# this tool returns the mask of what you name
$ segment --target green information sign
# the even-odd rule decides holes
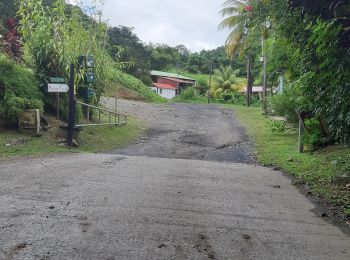
[[[52,77],[51,79],[50,77],[50,83],[65,83],[65,79],[63,78],[56,77]]]

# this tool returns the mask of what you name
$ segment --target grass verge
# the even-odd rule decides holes
[[[300,184],[307,185],[312,193],[320,197],[340,209],[340,213],[344,216],[350,218],[350,148],[343,146],[333,146],[322,149],[315,152],[299,154],[297,151],[297,145],[298,135],[296,130],[291,129],[287,130],[276,127],[276,121],[270,118],[266,118],[261,114],[261,108],[250,108],[239,106],[226,105],[224,107],[233,109],[238,117],[242,125],[247,129],[248,133],[254,142],[257,158],[260,163],[266,166],[274,166],[296,177],[296,184]]]
[[[25,156],[39,156],[51,154],[73,153],[86,152],[98,152],[107,151],[119,148],[127,144],[136,140],[142,134],[142,127],[141,123],[130,117],[127,125],[119,127],[108,126],[90,127],[85,128],[81,133],[81,143],[80,147],[70,149],[66,147],[64,143],[60,143],[53,132],[44,133],[42,137],[34,137],[30,135],[18,133],[17,131],[2,131],[0,134],[0,158],[4,159]]]

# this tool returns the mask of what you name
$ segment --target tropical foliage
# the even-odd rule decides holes
[[[228,94],[236,93],[239,91],[241,86],[239,84],[237,75],[239,74],[239,69],[237,70],[233,70],[232,67],[225,67],[221,66],[220,69],[214,69],[213,86],[211,92],[214,97],[218,97],[221,94],[227,95]]]
[[[243,28],[244,35],[258,33],[267,40],[264,50],[271,62],[268,66],[268,75],[271,89],[275,88],[278,83],[278,78],[283,75],[289,90],[282,95],[294,96],[294,109],[301,109],[313,112],[315,116],[323,118],[329,129],[330,136],[336,141],[350,141],[350,97],[349,26],[350,21],[349,12],[350,4],[345,1],[314,1],[280,0],[270,1],[250,0],[248,1],[226,1],[234,10],[238,12],[240,19],[232,18],[234,30]],[[237,43],[242,47],[243,41],[237,41],[228,42],[228,48]],[[238,5],[245,5],[244,9],[237,9]],[[278,100],[289,100],[286,98]],[[269,30],[267,25],[271,25]],[[235,39],[239,39],[238,35]]]
[[[20,33],[22,34],[27,63],[32,64],[36,74],[39,78],[41,82],[47,82],[49,77],[64,76],[67,80],[69,77],[69,68],[71,63],[78,64],[78,56],[93,55],[95,60],[95,82],[94,86],[98,100],[101,94],[108,84],[108,68],[113,65],[111,60],[105,48],[107,45],[107,27],[103,22],[92,20],[86,23],[78,10],[76,9],[71,10],[69,14],[66,11],[66,5],[64,0],[56,0],[48,7],[44,7],[41,1],[23,0],[19,0]],[[82,79],[82,74],[75,80],[78,81]]]
[[[6,57],[0,54],[0,118],[4,121],[1,123],[8,125],[16,124],[19,116],[23,109],[43,109],[42,95],[37,81],[32,71],[25,69],[11,61]]]
[[[221,10],[221,14],[225,17],[218,27],[221,29],[227,28],[231,31],[226,41],[226,50],[229,57],[233,57],[238,50],[241,56],[245,55],[247,58],[247,90],[246,105],[250,107],[252,96],[252,89],[255,75],[257,74],[256,69],[253,74],[253,69],[257,64],[255,62],[260,49],[260,41],[259,32],[252,22],[253,13],[252,11],[252,7],[244,1],[236,0],[227,0],[224,4],[225,7]]]

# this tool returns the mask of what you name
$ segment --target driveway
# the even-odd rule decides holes
[[[210,105],[185,105],[181,104],[159,105],[121,101],[120,110],[148,119],[149,130],[140,141],[124,149],[103,154],[84,154],[66,155],[1,162],[0,175],[0,259],[181,259],[350,259],[350,240],[348,227],[331,225],[322,215],[322,211],[305,197],[279,172],[255,165],[250,155],[251,150],[243,131],[230,111]]]

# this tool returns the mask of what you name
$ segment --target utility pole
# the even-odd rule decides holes
[[[247,60],[248,58],[247,65],[247,84],[246,101],[246,106],[249,107],[250,107],[251,103],[252,89],[253,82],[252,81],[252,56],[253,55],[249,54]]]
[[[262,43],[263,61],[263,94],[262,92],[263,100],[262,104],[263,112],[266,116],[267,114],[267,57],[265,47],[265,38],[266,37],[262,36]]]
[[[117,112],[118,98],[118,87],[116,88],[115,97],[115,112]]]
[[[264,69],[263,86],[263,106],[264,114],[267,115],[267,56],[265,52],[264,54],[264,66],[263,64]]]
[[[209,82],[208,97],[208,104],[210,103],[211,93],[210,94],[211,88],[212,77],[213,71],[213,64],[211,60],[210,63],[210,75]]]

